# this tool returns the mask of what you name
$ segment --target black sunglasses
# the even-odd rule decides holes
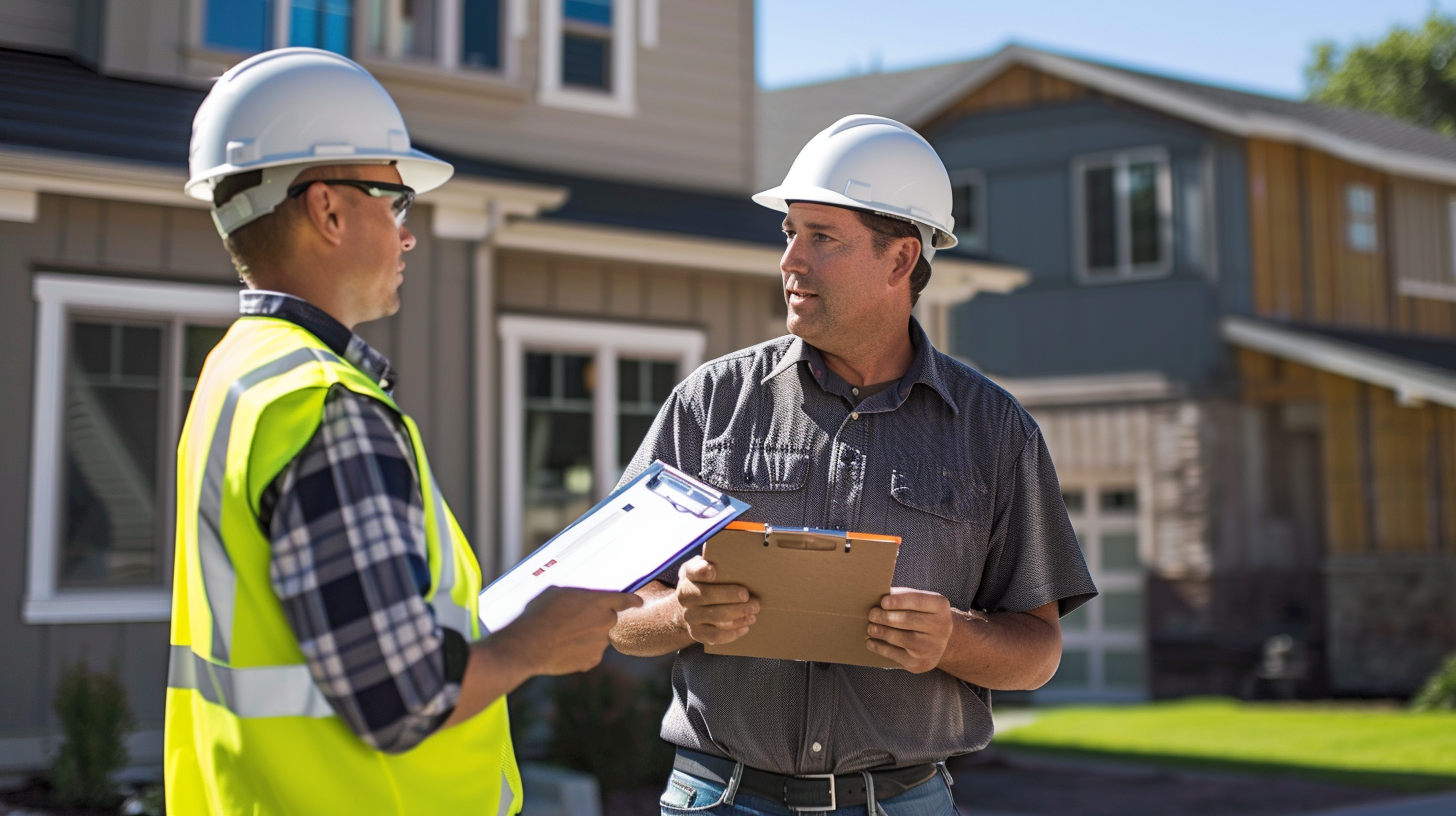
[[[390,198],[397,226],[402,226],[405,222],[416,195],[416,191],[407,185],[387,182],[378,182],[349,179],[318,179],[294,185],[287,190],[288,198],[300,197],[312,184],[319,183],[328,185],[354,187],[373,197]]]

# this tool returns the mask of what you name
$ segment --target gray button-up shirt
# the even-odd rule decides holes
[[[939,592],[956,608],[1024,612],[1057,600],[1064,615],[1096,594],[1064,507],[1050,456],[1036,424],[1012,397],[977,372],[934,349],[913,319],[914,363],[899,382],[856,405],[848,384],[828,369],[817,349],[790,335],[708,362],[681,383],[666,402],[623,478],[631,479],[658,458],[752,504],[744,520],[902,536],[894,585]],[[696,644],[679,652],[673,671],[673,702],[664,719],[661,736],[672,743],[784,774],[841,773],[930,762],[983,748],[993,735],[989,692],[938,670],[916,675],[903,670],[711,655]]]

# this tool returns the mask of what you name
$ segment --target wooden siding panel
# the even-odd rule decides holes
[[[1296,316],[1295,309],[1302,307],[1302,297],[1298,296],[1302,268],[1301,245],[1301,215],[1299,210],[1297,148],[1283,144],[1251,140],[1248,147],[1251,198],[1250,209],[1251,256],[1253,263],[1253,300],[1256,313],[1263,316],[1288,318]]]
[[[925,125],[921,130],[931,130],[938,124],[971,114],[1063,103],[1091,96],[1094,92],[1084,86],[1019,65],[1013,65],[952,106],[932,122]]]
[[[166,268],[172,272],[195,274],[199,278],[236,282],[236,273],[208,212],[203,210],[169,209],[169,241]]]
[[[612,316],[629,318],[641,316],[644,312],[643,274],[639,269],[616,266],[610,270],[609,281],[609,289],[606,296],[606,312]]]
[[[1341,209],[1337,203],[1328,156],[1305,149],[1304,156],[1306,223],[1304,227],[1304,235],[1309,246],[1307,267],[1310,290],[1306,299],[1307,309],[1306,318],[1319,322],[1334,322],[1337,318],[1337,305],[1340,299],[1338,279],[1331,236],[1341,234],[1339,220]]]
[[[1371,422],[1376,489],[1377,546],[1383,552],[1421,552],[1427,549],[1428,519],[1427,499],[1428,449],[1425,443],[1428,438],[1427,412],[1420,408],[1399,406],[1393,391],[1370,387]]]
[[[733,285],[732,279],[718,276],[704,277],[698,284],[698,298],[699,320],[705,331],[705,359],[713,359],[735,350],[731,316],[728,309]]]
[[[1438,504],[1440,531],[1439,549],[1449,553],[1456,553],[1456,409],[1444,406],[1435,406],[1435,433],[1433,441],[1437,463]]]
[[[63,262],[92,266],[100,264],[103,252],[104,203],[98,200],[66,197],[64,201],[61,219],[57,257]]]
[[[503,310],[545,310],[551,305],[551,271],[549,263],[539,256],[507,254],[502,256],[498,277],[497,303]]]
[[[1294,401],[1319,400],[1322,395],[1320,373],[1315,369],[1268,355],[1240,348],[1235,351],[1245,401],[1263,404],[1277,404]]]
[[[1329,553],[1336,555],[1347,555],[1365,552],[1369,549],[1369,541],[1364,483],[1365,469],[1360,442],[1364,435],[1365,414],[1362,383],[1327,373],[1322,375],[1324,399],[1323,445],[1325,466],[1326,531]]]
[[[647,273],[645,285],[646,317],[659,321],[681,323],[690,321],[693,316],[693,303],[692,292],[687,273],[679,270],[666,270]]]
[[[1456,286],[1456,269],[1453,265],[1453,250],[1450,223],[1450,203],[1456,190],[1440,185],[1395,177],[1389,185],[1389,229],[1391,273],[1397,283],[1407,280]],[[1397,296],[1396,328],[1401,331],[1421,334],[1449,336],[1456,333],[1456,302],[1424,297]]]

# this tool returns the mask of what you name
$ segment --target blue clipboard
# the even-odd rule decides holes
[[[479,616],[488,630],[496,631],[513,621],[530,601],[551,585],[631,593],[650,582],[660,571],[689,553],[748,509],[748,505],[658,460],[617,490],[485,588],[479,596]]]

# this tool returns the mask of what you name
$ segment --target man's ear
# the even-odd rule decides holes
[[[917,265],[920,257],[921,249],[919,238],[897,238],[890,248],[890,255],[895,263],[887,282],[891,288],[898,287],[902,282],[907,281]]]
[[[327,243],[334,246],[342,246],[347,217],[347,202],[334,186],[319,183],[311,185],[304,194],[300,202],[305,209],[306,219],[312,230]]]

